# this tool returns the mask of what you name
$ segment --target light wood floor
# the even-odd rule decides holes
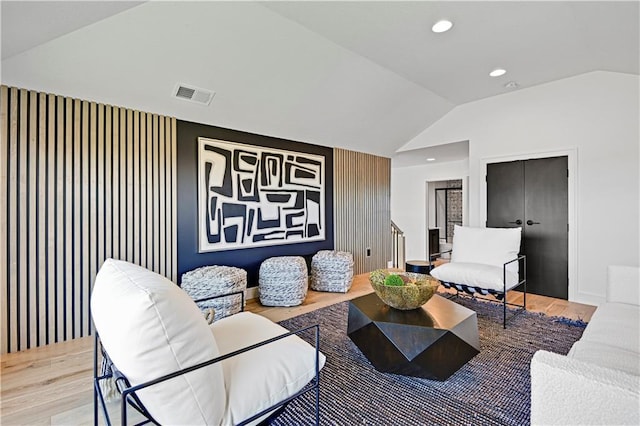
[[[2,356],[0,364],[0,411],[0,425],[81,425],[93,423],[92,371],[93,337],[87,337],[68,342],[60,343]],[[269,318],[274,321],[279,321],[372,292],[366,274],[355,276],[352,288],[347,294],[310,292],[302,306],[286,308],[262,307],[257,300],[250,300],[247,304],[247,309]],[[589,321],[596,307],[535,295],[527,295],[527,309],[545,314]],[[509,292],[508,301],[521,304],[522,295],[516,292]],[[117,420],[117,416],[111,418]]]

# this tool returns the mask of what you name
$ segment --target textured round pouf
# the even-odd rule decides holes
[[[295,256],[283,256],[269,258],[262,262],[259,272],[259,295],[261,304],[268,306],[296,306],[302,304],[306,296],[308,287],[308,278],[306,262],[303,257]]]
[[[351,288],[353,275],[353,257],[351,253],[341,251],[321,250],[313,256],[311,265],[310,286],[312,290],[328,292],[339,292],[346,293]]]
[[[245,270],[235,267],[214,265],[210,266],[201,267],[183,274],[181,287],[191,298],[195,300],[216,295],[226,294],[238,291],[246,291],[247,283],[247,274]],[[236,313],[242,311],[242,296],[239,294],[236,295],[218,298],[198,303],[199,308],[203,310],[212,307],[215,311],[215,320],[217,320]]]

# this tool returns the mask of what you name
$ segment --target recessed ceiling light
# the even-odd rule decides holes
[[[496,68],[488,74],[492,77],[498,77],[503,75],[506,74],[506,70],[500,68]]]
[[[426,160],[427,162],[431,162],[437,160],[434,158],[427,158]]]
[[[450,21],[446,20],[441,20],[437,22],[432,26],[432,31],[435,33],[442,33],[447,31],[451,29],[453,25],[454,24]]]

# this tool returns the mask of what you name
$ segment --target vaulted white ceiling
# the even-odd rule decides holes
[[[389,156],[457,105],[507,92],[506,83],[513,80],[523,88],[596,70],[640,74],[639,2],[393,2],[24,2],[2,2],[2,83],[174,116],[182,119],[295,140]],[[200,106],[171,97],[176,83],[185,83],[217,92],[210,106]],[[431,25],[441,17],[454,21],[453,30],[442,34],[431,33]],[[496,67],[506,68],[508,74],[492,79],[487,74]]]

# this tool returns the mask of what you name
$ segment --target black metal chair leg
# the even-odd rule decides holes
[[[98,334],[99,333],[95,332],[94,343],[94,351],[93,374],[93,383],[94,381],[93,391],[94,425],[98,426],[98,417],[99,413],[98,406],[98,393],[96,388],[97,384],[97,362],[98,358],[97,354],[98,348]]]
[[[94,381],[93,397],[93,401],[94,421],[93,425],[98,425],[98,404],[97,391],[95,388],[96,385]]]
[[[320,400],[320,388],[318,387],[316,388],[315,397],[316,401],[315,402],[315,425],[318,426],[320,425],[320,412],[319,408]]]
[[[121,408],[121,426],[127,426],[127,397],[126,395],[122,395]]]
[[[503,296],[503,329],[506,329],[506,313],[507,309],[506,304],[506,292]]]

